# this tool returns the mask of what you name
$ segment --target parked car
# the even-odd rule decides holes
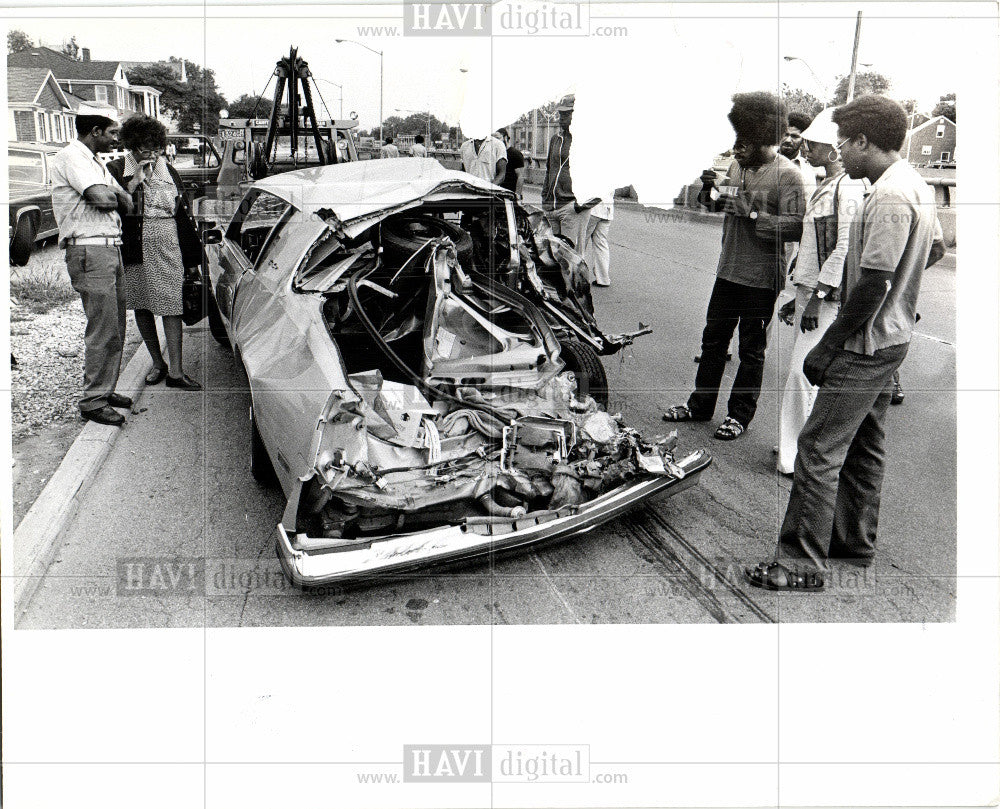
[[[52,207],[49,161],[59,150],[53,146],[17,142],[8,144],[9,212],[9,243],[10,263],[16,266],[23,266],[27,264],[36,243],[56,235],[58,231]]]
[[[953,160],[948,160],[938,159],[927,164],[926,168],[943,169],[956,169],[956,162]]]
[[[201,196],[213,196],[217,187],[222,160],[218,150],[208,136],[198,134],[170,133],[168,137],[168,154],[172,164],[183,182],[184,190],[189,202]]]
[[[572,337],[566,322],[578,319],[558,290],[576,284],[562,275],[577,262],[556,260],[562,241],[535,240],[528,217],[510,193],[465,173],[445,169],[431,158],[346,163],[273,176],[255,183],[224,230],[211,228],[203,233],[213,294],[210,324],[217,339],[230,345],[251,389],[249,471],[259,481],[280,483],[288,502],[277,531],[277,552],[288,578],[299,587],[363,581],[584,534],[660,492],[676,493],[694,484],[711,461],[703,450],[676,456],[676,435],[647,439],[599,405],[585,384],[604,374],[596,351]]]

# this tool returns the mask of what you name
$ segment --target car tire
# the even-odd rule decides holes
[[[35,234],[35,224],[29,215],[19,217],[9,249],[10,263],[16,266],[25,266],[29,261],[33,247]]]
[[[589,394],[597,403],[606,409],[609,402],[609,394],[607,376],[599,356],[593,348],[586,344],[575,340],[560,341],[561,350],[560,355],[568,370],[575,373],[577,380],[577,394],[580,399]]]
[[[250,451],[250,469],[251,475],[261,486],[272,487],[277,485],[277,479],[272,462],[261,437],[254,413],[253,407],[251,403],[250,412],[251,440]]]
[[[210,288],[207,297],[207,316],[210,333],[217,343],[226,348],[231,348],[230,341],[216,300],[213,292]]]
[[[400,265],[408,259],[429,239],[447,236],[455,243],[459,263],[466,269],[471,267],[473,252],[473,241],[471,235],[461,228],[434,215],[417,213],[408,215],[399,215],[383,222],[381,232],[384,256],[390,267]]]

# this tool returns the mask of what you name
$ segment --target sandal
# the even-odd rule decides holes
[[[148,385],[156,385],[163,381],[167,374],[167,369],[166,365],[161,367],[154,367],[145,377],[145,383]]]
[[[715,439],[727,441],[737,439],[745,430],[745,426],[732,417],[727,417],[717,429],[714,435]]]
[[[682,404],[670,407],[666,412],[664,412],[662,417],[664,421],[674,422],[697,421],[704,421],[708,419],[696,418],[687,405]]]
[[[756,568],[744,567],[744,576],[751,585],[760,588],[775,591],[815,591],[824,589],[825,583],[823,575],[820,571],[814,570],[799,572],[790,569],[779,563],[759,563]]]

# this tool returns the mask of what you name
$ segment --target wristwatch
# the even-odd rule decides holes
[[[828,292],[825,290],[816,289],[814,292],[815,297],[820,300],[824,300],[828,296]]]

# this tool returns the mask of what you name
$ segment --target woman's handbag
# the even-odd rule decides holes
[[[182,286],[182,320],[185,325],[191,326],[197,324],[206,316],[208,309],[208,286],[199,267],[186,268]]]

